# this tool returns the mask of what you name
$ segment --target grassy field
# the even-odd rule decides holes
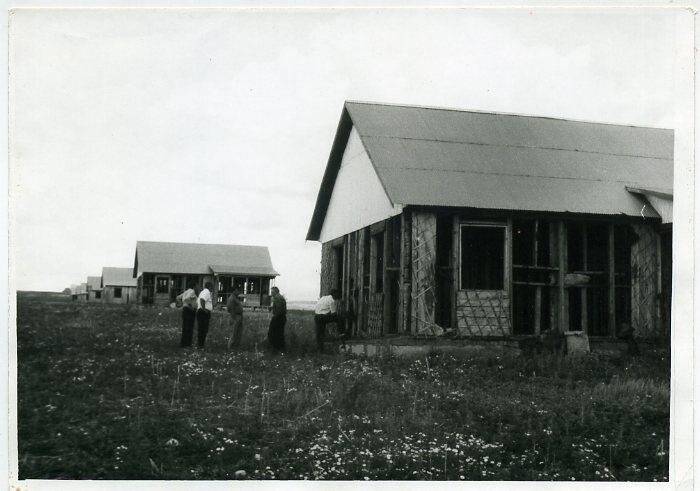
[[[507,480],[668,480],[669,370],[665,351],[645,349],[639,358],[590,355],[573,358],[550,356],[529,357],[478,352],[463,358],[434,354],[417,359],[368,359],[310,353],[313,340],[310,312],[290,312],[287,328],[288,353],[274,357],[264,349],[268,313],[248,314],[243,351],[226,351],[227,325],[223,314],[214,313],[207,351],[179,350],[179,311],[171,309],[76,304],[59,297],[21,295],[18,304],[18,426],[20,478],[139,479],[340,479]]]

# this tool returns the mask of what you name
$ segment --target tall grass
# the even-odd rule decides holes
[[[227,351],[228,324],[225,314],[214,313],[207,351],[179,350],[179,312],[171,309],[91,305],[48,305],[35,301],[18,305],[19,459],[21,478],[176,479],[231,479],[244,476],[260,479],[489,479],[666,480],[668,475],[669,375],[663,351],[650,350],[637,359],[594,355],[571,358],[549,355],[528,357],[482,349],[464,358],[438,353],[414,359],[314,355],[311,313],[291,311],[286,330],[289,349],[285,355],[271,355],[266,348],[267,313],[246,314],[243,350]]]

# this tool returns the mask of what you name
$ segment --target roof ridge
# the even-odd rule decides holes
[[[215,246],[219,247],[224,246],[228,247],[232,246],[237,247],[269,248],[268,246],[262,245],[237,244],[227,243],[228,244],[220,243],[210,243],[188,242],[162,241],[157,241],[137,240],[137,245],[145,243],[150,244],[171,244],[184,245],[207,246]]]
[[[668,131],[674,131],[673,128],[669,128],[653,126],[646,126],[624,123],[617,123],[601,121],[584,120],[531,114],[513,113],[508,112],[468,109],[452,107],[430,106],[413,104],[381,102],[354,100],[347,99],[344,103],[395,107],[416,108],[421,109],[469,113],[531,118],[544,119],[548,120],[601,125],[606,125],[622,127],[646,129],[654,129]]]

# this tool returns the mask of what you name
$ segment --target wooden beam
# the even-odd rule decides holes
[[[513,246],[513,219],[509,217],[507,220],[505,231],[504,256],[505,265],[504,272],[504,288],[508,296],[509,312],[508,326],[509,330],[509,334],[513,335],[513,293],[512,276],[513,256],[512,252]]]
[[[587,290],[583,287],[580,292],[581,298],[581,330],[586,333],[588,333],[588,320],[587,297]],[[586,223],[582,223],[583,237],[583,243],[582,252],[583,270],[587,272],[588,266],[588,244],[587,239],[588,235],[588,231]]]
[[[540,285],[535,288],[534,323],[534,334],[539,335],[541,331],[541,326],[542,288]]]
[[[534,331],[535,335],[539,335],[541,331],[542,298],[542,287],[537,285],[535,289],[534,322]],[[538,266],[538,257],[539,235],[539,220],[534,220],[534,226],[532,263],[535,267]]]
[[[401,297],[400,332],[410,332],[411,328],[411,301],[410,297],[411,279],[411,245],[410,214],[405,208],[401,215],[400,271]]]
[[[382,221],[374,223],[375,224],[370,225],[370,234],[373,235],[380,233],[385,231],[387,223],[387,220],[382,220]]]
[[[363,331],[367,328],[364,322],[364,312],[366,307],[364,295],[365,283],[364,265],[365,245],[365,236],[368,231],[365,227],[357,232],[358,248],[357,246],[358,256],[358,276],[357,280],[358,290],[357,315],[357,321],[356,325],[358,331]]]
[[[389,277],[387,268],[390,252],[390,248],[392,236],[392,227],[389,219],[385,220],[386,225],[383,234],[383,261],[382,268],[383,298],[383,306],[382,333],[383,335],[389,332],[390,312],[391,307],[389,303],[393,300],[387,293],[389,290]]]
[[[557,229],[554,222],[549,221],[548,229],[549,235],[549,251],[548,266],[553,267],[553,271],[558,271],[558,242],[557,244],[558,234]],[[552,331],[556,331],[557,327],[558,312],[556,307],[557,303],[557,295],[555,289],[553,288],[549,290],[550,318],[550,327]]]
[[[654,325],[653,328],[654,332],[659,334],[659,336],[663,336],[665,332],[664,327],[662,324],[662,301],[661,303],[663,289],[661,271],[662,271],[661,256],[661,236],[657,230],[653,231],[655,238],[655,254],[656,262],[655,260],[656,272],[655,293],[654,297],[655,305]]]
[[[460,254],[460,222],[458,214],[454,214],[452,222],[452,238],[451,259],[450,263],[452,271],[453,280],[451,304],[451,327],[457,331],[459,330],[457,312],[460,278],[460,265],[461,261]]]
[[[538,248],[539,242],[538,238],[539,228],[539,220],[534,220],[534,233],[533,237],[532,258],[532,264],[536,267],[538,264]]]
[[[616,316],[615,293],[615,241],[614,224],[608,224],[608,335],[614,338],[616,337]]]
[[[557,221],[558,237],[558,252],[557,256],[559,269],[557,287],[558,285],[558,303],[557,307],[558,323],[558,330],[561,332],[567,331],[569,326],[568,319],[568,308],[567,310],[568,299],[564,285],[564,278],[567,265],[567,237],[565,224],[562,220]]]

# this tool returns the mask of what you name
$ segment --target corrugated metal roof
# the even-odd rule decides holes
[[[126,287],[133,286],[137,286],[137,279],[133,277],[133,268],[111,267],[104,267],[102,271],[102,283],[103,287],[112,286],[122,286]]]
[[[184,274],[211,274],[211,265],[216,265],[220,272],[244,274],[252,274],[248,271],[254,268],[257,274],[275,276],[279,275],[273,268],[268,248],[264,246],[257,246],[222,244],[204,244],[138,241],[136,249],[136,261],[139,272],[169,273]]]
[[[510,210],[639,216],[644,203],[640,198],[627,192],[625,186],[671,189],[673,185],[673,130],[575,121],[542,117],[355,102],[346,102],[338,131],[348,131],[352,126],[356,128],[390,200],[399,205],[428,205]],[[307,240],[318,239],[342,155],[343,145],[348,139],[336,136],[308,234]],[[659,217],[648,206],[644,216]]]
[[[87,283],[91,290],[95,291],[96,290],[101,290],[101,284],[102,278],[99,276],[88,276],[87,279]]]

